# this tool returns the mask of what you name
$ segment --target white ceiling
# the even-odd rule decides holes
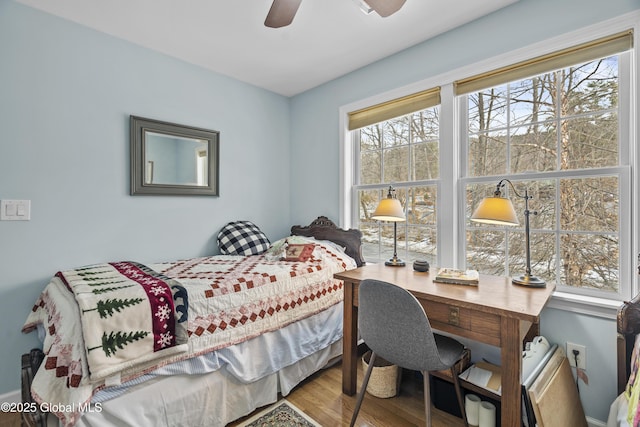
[[[292,96],[352,71],[513,3],[518,0],[407,0],[400,12],[383,19],[375,13],[366,16],[360,9],[357,0],[303,0],[291,25],[278,29],[268,28],[262,25],[271,5],[271,0],[16,0],[22,3],[140,45],[286,96]]]

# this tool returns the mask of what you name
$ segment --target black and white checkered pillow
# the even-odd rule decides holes
[[[270,242],[266,236],[256,225],[249,221],[237,221],[226,224],[222,229],[217,236],[220,253],[224,255],[256,255],[264,252],[270,247]]]

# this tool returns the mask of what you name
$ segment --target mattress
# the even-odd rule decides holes
[[[131,426],[194,426],[221,427],[232,421],[249,414],[256,408],[276,402],[279,392],[285,397],[300,382],[337,359],[342,354],[342,304],[338,304],[325,312],[227,349],[208,355],[166,366],[153,373],[96,394],[92,401],[91,410],[85,412],[75,425],[83,427]]]
[[[278,330],[267,333],[247,341],[190,359],[176,362],[162,367],[120,385],[100,390],[92,399],[94,403],[107,401],[123,394],[132,387],[164,377],[177,375],[196,376],[218,371],[223,371],[239,383],[249,384],[272,374],[322,350],[327,348],[337,342],[342,342],[343,303],[339,303],[327,310]],[[283,384],[283,394],[288,394],[291,388],[304,378],[293,378]]]

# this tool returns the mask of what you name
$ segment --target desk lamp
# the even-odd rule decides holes
[[[390,266],[405,266],[405,262],[397,258],[397,222],[401,222],[406,220],[404,214],[401,204],[395,197],[395,191],[390,185],[387,197],[381,200],[378,205],[372,216],[372,219],[383,221],[389,221],[394,223],[394,253],[392,258],[385,262],[385,265]]]
[[[525,237],[526,259],[526,267],[525,274],[512,277],[512,283],[519,285],[533,287],[546,287],[545,281],[535,276],[531,275],[530,246],[530,223],[529,218],[530,212],[528,202],[532,197],[528,195],[528,191],[525,187],[524,197],[518,193],[510,180],[506,179],[502,179],[498,184],[493,196],[483,199],[478,206],[471,217],[471,220],[480,223],[500,225],[511,225],[515,226],[519,225],[513,205],[510,199],[502,197],[501,190],[505,185],[505,183],[509,183],[516,196],[525,199],[525,208],[524,212],[525,220]],[[534,216],[538,212],[533,212]]]

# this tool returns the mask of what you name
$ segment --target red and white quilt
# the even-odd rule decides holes
[[[181,344],[179,328],[175,333],[176,339],[166,348],[152,350],[157,344],[156,326],[148,319],[158,307],[152,302],[145,302],[145,311],[131,307],[125,301],[143,299],[143,296],[110,294],[108,300],[92,295],[79,305],[77,296],[91,287],[88,280],[78,280],[92,275],[78,276],[65,272],[53,278],[41,294],[22,330],[27,333],[41,323],[46,333],[43,349],[46,357],[33,382],[32,391],[36,400],[78,410],[57,412],[64,425],[74,425],[81,410],[99,388],[129,380],[158,367],[242,342],[267,332],[275,330],[322,311],[343,300],[343,284],[333,278],[334,273],[357,267],[354,260],[329,245],[315,242],[316,247],[310,259],[305,262],[283,261],[269,261],[267,256],[213,256],[156,264],[114,263],[88,267],[113,277],[124,276],[135,283],[138,279],[136,268],[148,274],[144,282],[156,284],[154,278],[162,278],[172,289],[173,299],[174,307],[161,313],[173,314],[176,320],[186,320],[186,344]],[[130,340],[122,346],[132,350],[133,360],[121,360],[110,366],[110,356],[128,354],[110,341],[105,345],[102,337],[119,330],[122,338],[134,330],[148,331],[144,338],[154,336],[151,340]],[[104,310],[118,316],[115,325],[108,324],[93,328],[99,299],[109,307]],[[148,288],[140,291],[151,297],[155,293]],[[135,326],[127,320],[127,315],[140,326]],[[131,278],[121,271],[135,272]],[[121,370],[111,369],[119,363]],[[93,329],[98,336],[90,335]]]

